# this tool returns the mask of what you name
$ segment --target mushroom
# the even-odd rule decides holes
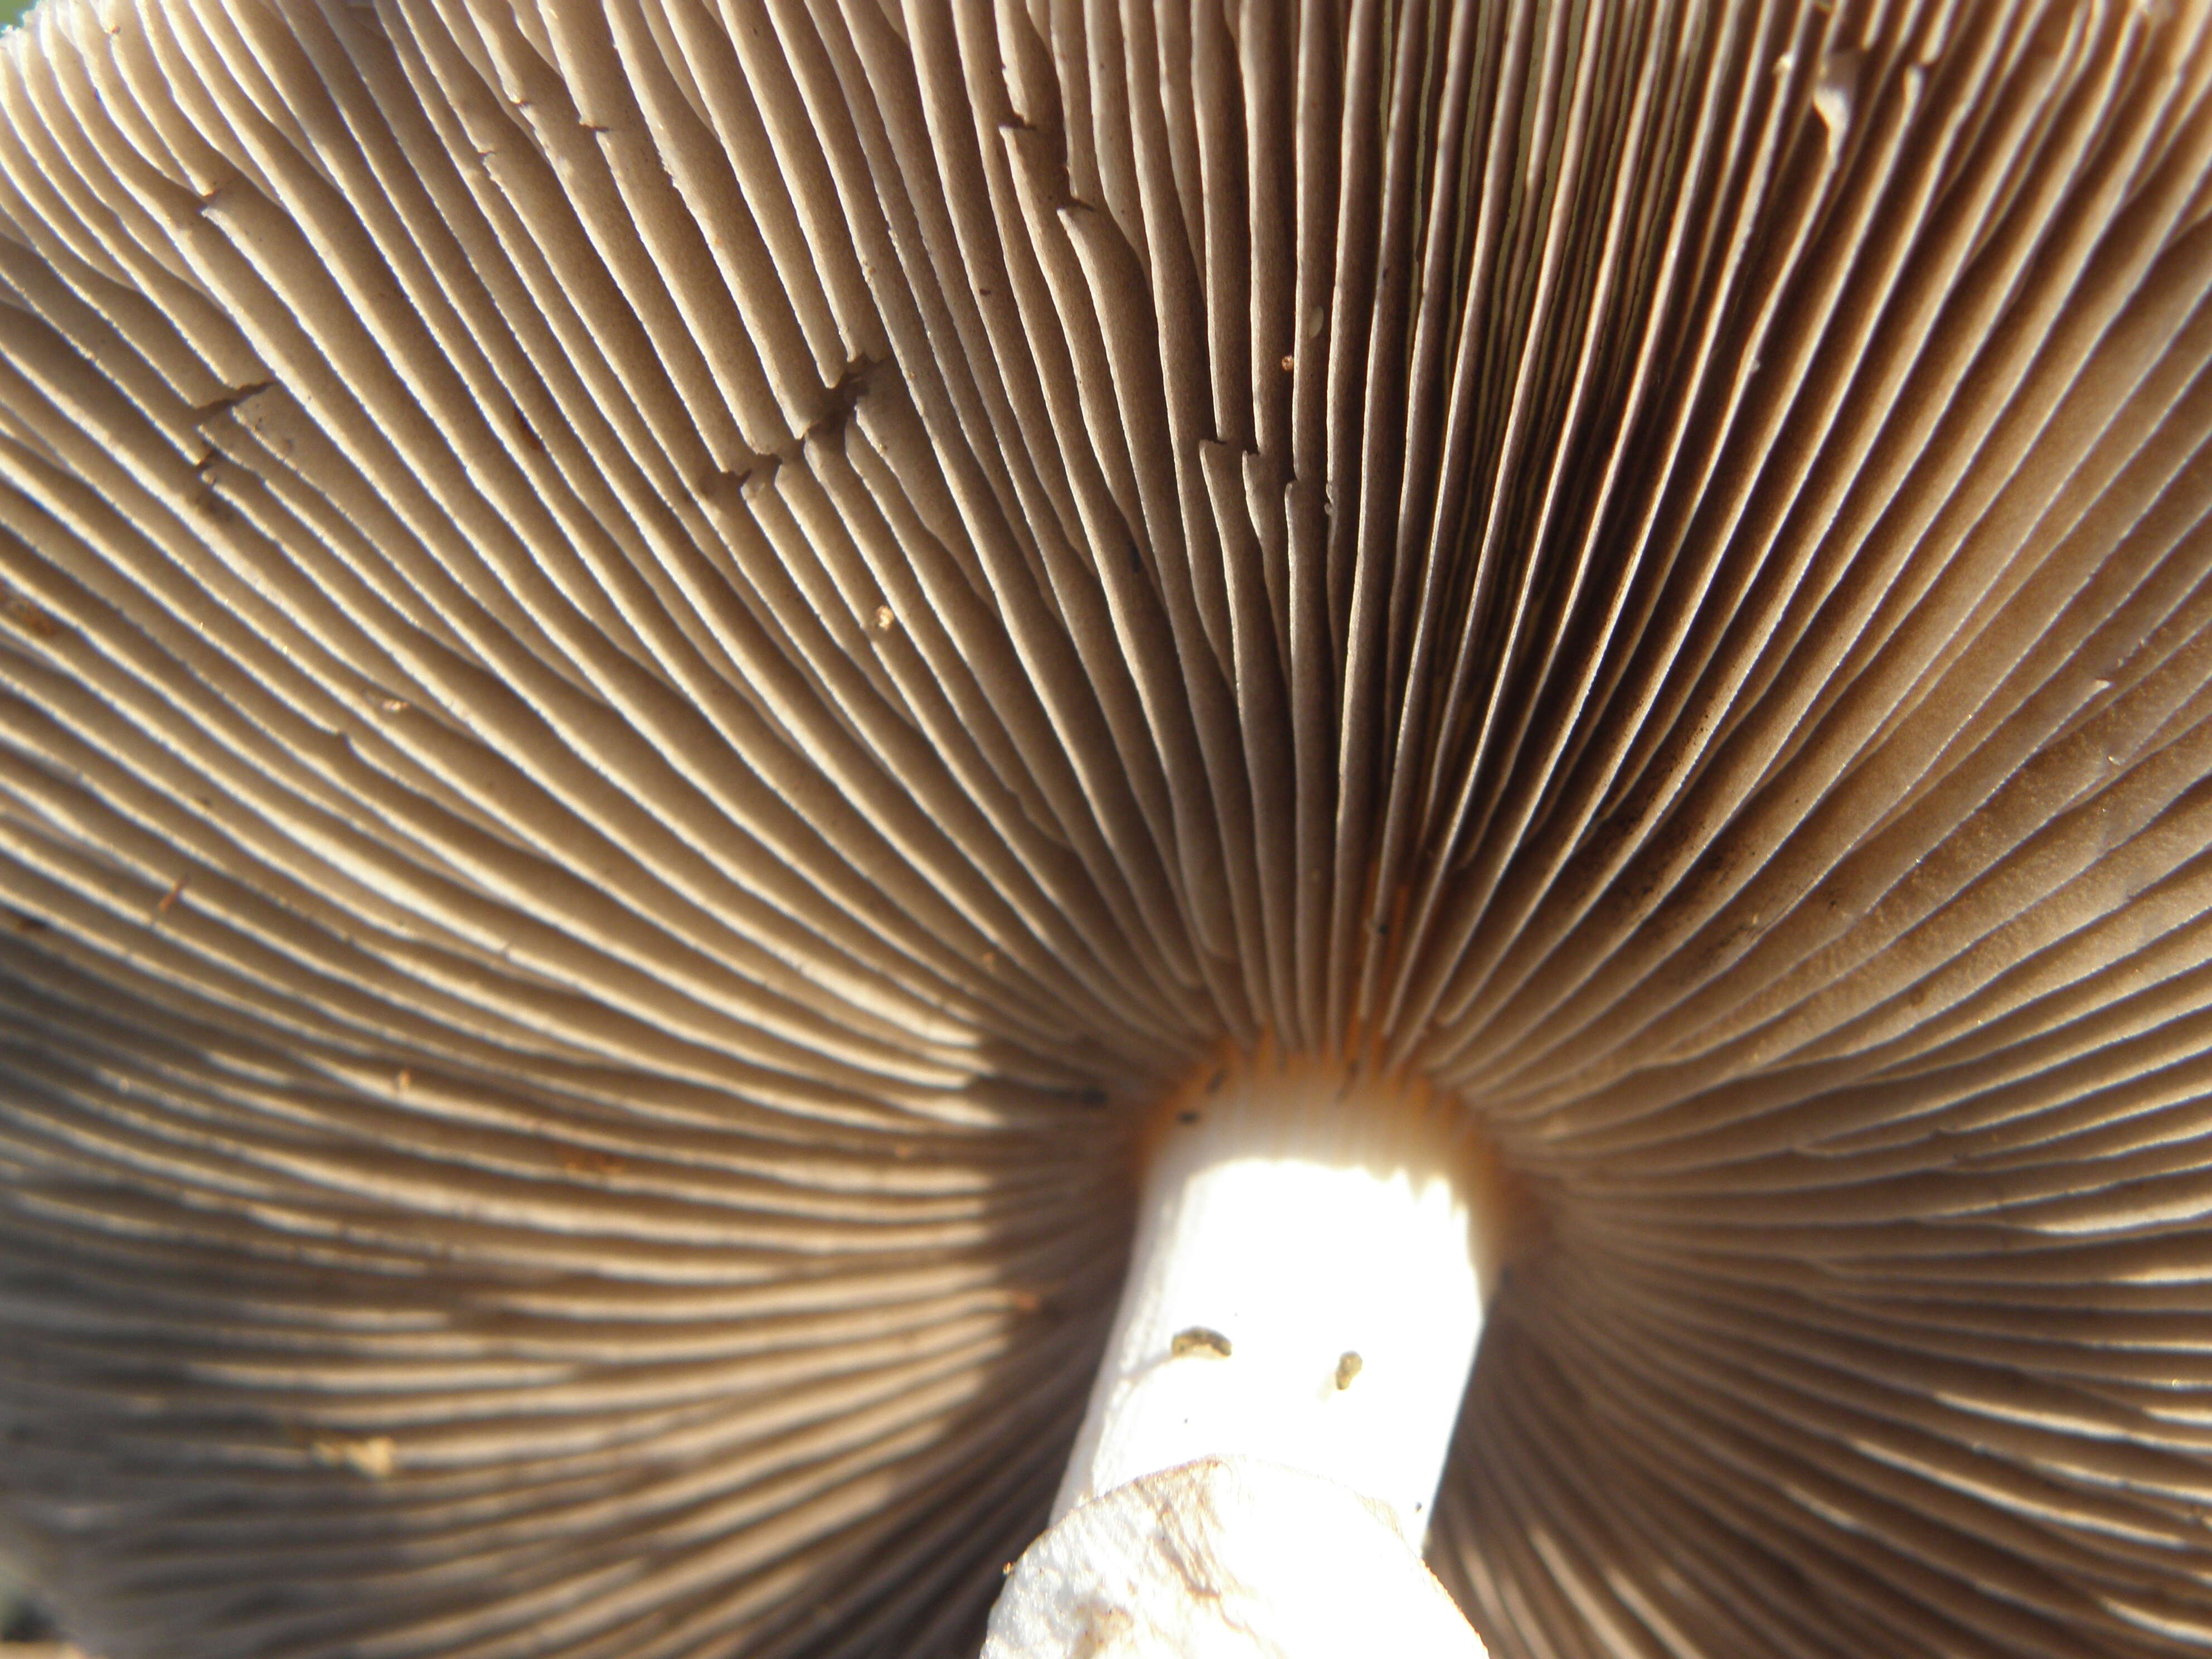
[[[1041,1583],[1176,1539],[1191,1516],[1286,1649],[1342,1570],[1372,1631],[1468,1650],[1410,1543],[1498,1656],[2162,1656],[2212,1643],[2208,1279],[2212,419],[2212,49],[2196,5],[1180,3],[950,0],[45,0],[0,46],[0,1537],[104,1658],[565,1659],[973,1651],[1009,1562]],[[1269,1226],[1292,1183],[1360,1195],[1262,1253],[1151,1254],[1208,1169],[1253,1173]],[[1153,1386],[1217,1391],[1199,1444],[1136,1415]],[[1267,1267],[1372,1246],[1308,1304]],[[1229,1273],[1274,1313],[1188,1311],[1176,1287]],[[1270,1526],[1328,1515],[1334,1565]],[[1145,1591],[1109,1643],[1188,1611]]]

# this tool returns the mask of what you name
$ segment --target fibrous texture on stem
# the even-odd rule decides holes
[[[1200,1459],[1146,1474],[1079,1504],[1023,1553],[992,1613],[981,1659],[1333,1659],[1347,1653],[1389,1653],[1401,1659],[1488,1659],[1480,1640],[1381,1506],[1325,1478],[1242,1455]]]
[[[1138,1122],[1225,1048],[1358,1062],[1459,1103],[1508,1167],[1522,1215],[1429,1552],[1498,1656],[2155,1656],[2212,1640],[2205,1106],[2212,1071],[2212,534],[2207,15],[2199,5],[1077,3],[1050,0],[50,0],[0,46],[0,1547],[28,1558],[105,1657],[927,1654],[974,1644],[1001,1567],[1042,1525],[1091,1381],[1127,1244]]]

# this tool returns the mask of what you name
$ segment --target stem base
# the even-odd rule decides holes
[[[1211,1458],[1143,1476],[1071,1511],[1022,1556],[992,1614],[982,1659],[1339,1659],[1367,1653],[1401,1659],[1486,1659],[1485,1646],[1381,1508],[1338,1484],[1304,1472],[1237,1457]]]

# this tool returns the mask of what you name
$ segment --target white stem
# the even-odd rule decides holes
[[[1384,1515],[1334,1481],[1248,1458],[1208,1459],[1147,1475],[1075,1509],[1024,1553],[994,1613],[982,1659],[1485,1659],[1484,1645]]]
[[[1160,1575],[1142,1565],[1146,1514],[1162,1513],[1160,1493],[1200,1490],[1158,1474],[1204,1462],[1206,1492],[1239,1493],[1279,1486],[1267,1468],[1321,1478],[1280,1488],[1281,1524],[1224,1541],[1218,1528],[1252,1507],[1225,1499],[1164,1528],[1188,1534],[1172,1556],[1237,1562],[1236,1583],[1276,1587],[1253,1603],[1292,1601],[1311,1573],[1311,1539],[1382,1522],[1402,1540],[1403,1569],[1431,1585],[1417,1559],[1479,1340],[1496,1231],[1495,1185],[1459,1114],[1401,1085],[1367,1085],[1315,1066],[1226,1067],[1172,1103],[1151,1160],[1124,1297],[1047,1537],[1028,1554],[994,1617],[992,1655],[1058,1653],[1050,1644],[1007,1645],[1017,1626],[1034,1634],[1064,1625],[1071,1595],[1092,1611],[1122,1595],[1132,1629],[1158,1638],[1196,1615],[1158,1604]],[[1115,1558],[1092,1564],[1099,1583],[1079,1591],[1069,1567],[1076,1534]],[[1187,1595],[1219,1601],[1222,1584]]]

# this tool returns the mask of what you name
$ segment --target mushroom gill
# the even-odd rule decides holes
[[[1522,1221],[1446,1476],[1429,1559],[1501,1659],[2172,1656],[2212,1643],[2212,46],[2202,4],[1511,3],[874,0],[46,0],[0,47],[0,1528],[102,1658],[602,1659],[972,1651],[1004,1564],[1042,1526],[1109,1319],[1129,1234],[1137,1125],[1224,1049],[1356,1060],[1457,1102],[1511,1173]]]

